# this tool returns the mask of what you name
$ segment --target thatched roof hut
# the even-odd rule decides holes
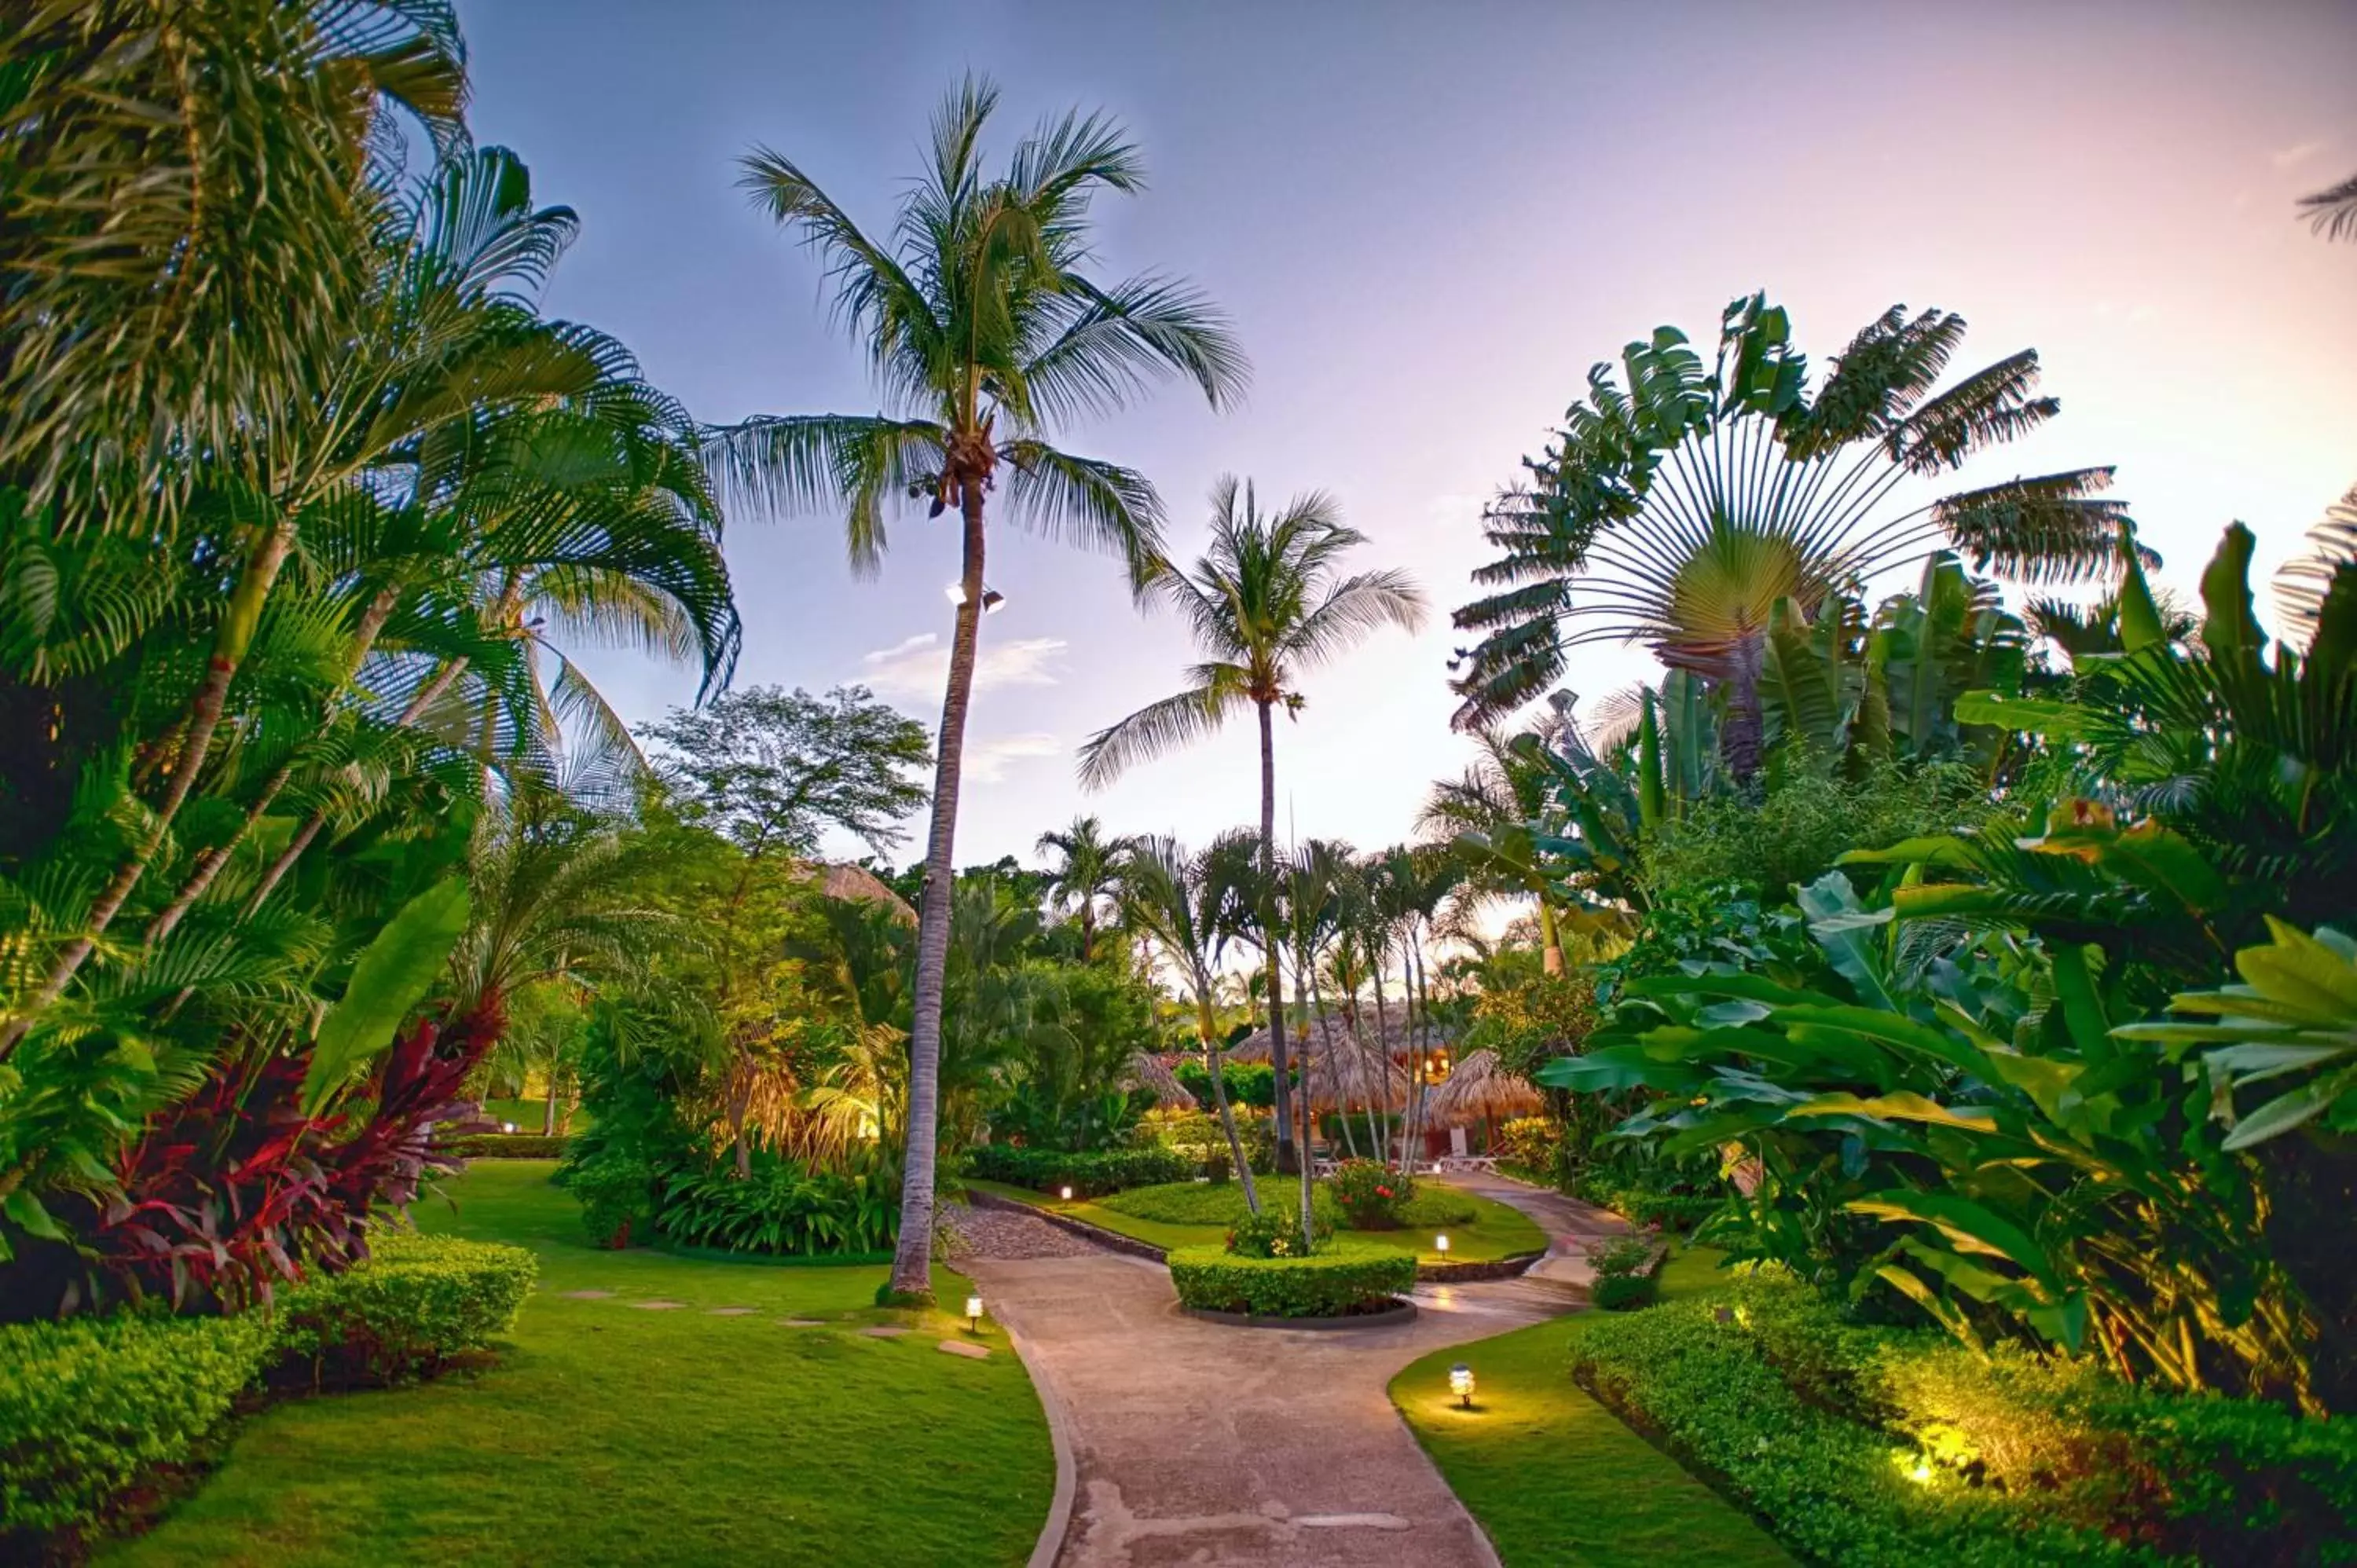
[[[1336,1034],[1332,1051],[1312,1050],[1305,1079],[1313,1110],[1334,1110],[1370,1105],[1390,1107],[1404,1104],[1408,1080],[1405,1068],[1371,1049],[1353,1048],[1346,1036]]]
[[[1180,1084],[1171,1068],[1159,1057],[1146,1050],[1134,1053],[1124,1076],[1125,1086],[1150,1090],[1156,1096],[1160,1106],[1166,1109],[1190,1111],[1198,1108],[1196,1098]]]
[[[1426,1110],[1433,1126],[1472,1124],[1534,1113],[1543,1109],[1544,1101],[1538,1091],[1524,1079],[1502,1069],[1493,1051],[1480,1048],[1463,1057],[1447,1079],[1429,1092]]]
[[[1380,1022],[1386,1056],[1404,1059],[1414,1049],[1448,1048],[1453,1043],[1452,1030],[1427,1025],[1420,1018],[1411,1029],[1406,1008],[1394,1000]],[[1309,1049],[1313,1055],[1319,1051],[1321,1036],[1329,1035],[1347,1049],[1351,1033],[1345,1014],[1330,1008],[1312,1021],[1308,1032]],[[1269,1033],[1265,1024],[1229,1051],[1229,1059],[1243,1061],[1270,1060]],[[1359,1036],[1370,1052],[1373,1051],[1380,1024],[1372,1003],[1361,1003],[1359,1008]]]
[[[913,927],[918,920],[914,908],[876,875],[860,866],[846,863],[806,863],[800,868],[800,880],[815,883],[824,897],[846,901],[884,905],[892,909],[896,920]]]

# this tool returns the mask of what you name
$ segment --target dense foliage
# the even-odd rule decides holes
[[[1158,1146],[1100,1151],[1063,1151],[993,1143],[974,1149],[967,1158],[967,1172],[974,1176],[1050,1193],[1071,1187],[1074,1197],[1097,1197],[1128,1188],[1186,1181],[1193,1173],[1189,1161],[1175,1151]]]
[[[1218,1245],[1174,1249],[1166,1260],[1181,1305],[1195,1309],[1279,1318],[1339,1317],[1385,1309],[1414,1287],[1416,1265],[1414,1254],[1380,1244],[1344,1238],[1327,1240],[1309,1255],[1252,1256]]]
[[[386,1238],[365,1267],[310,1280],[283,1294],[274,1312],[275,1350],[311,1388],[329,1383],[380,1386],[433,1373],[453,1357],[486,1349],[510,1331],[539,1273],[535,1258],[521,1248],[457,1239],[402,1234]]]

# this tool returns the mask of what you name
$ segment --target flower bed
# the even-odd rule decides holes
[[[1172,1250],[1166,1260],[1181,1305],[1196,1310],[1276,1318],[1324,1318],[1354,1316],[1389,1310],[1415,1283],[1416,1261],[1410,1252],[1377,1243],[1339,1238],[1308,1257],[1253,1258],[1232,1254],[1216,1244]]]

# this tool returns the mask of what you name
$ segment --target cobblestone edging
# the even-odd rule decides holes
[[[1136,1239],[1054,1211],[996,1194],[970,1188],[967,1193],[968,1202],[975,1208],[1015,1210],[1027,1213],[1106,1249],[1161,1263],[1166,1262],[1166,1251]]]
[[[1167,1250],[1092,1223],[995,1193],[968,1188],[967,1200],[975,1208],[1025,1212],[1107,1249],[1160,1263],[1167,1263]],[[1547,1254],[1541,1250],[1497,1260],[1443,1263],[1419,1262],[1416,1275],[1417,1283],[1458,1283],[1520,1277]]]

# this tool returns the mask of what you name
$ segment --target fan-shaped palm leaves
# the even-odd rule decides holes
[[[1125,837],[1105,838],[1100,820],[1092,815],[1077,815],[1069,829],[1040,833],[1034,847],[1039,854],[1056,856],[1057,863],[1050,872],[1049,898],[1054,908],[1070,911],[1078,929],[1080,956],[1083,962],[1092,960],[1100,911],[1117,895],[1119,865],[1132,842]]]
[[[1590,641],[1647,642],[1665,663],[1725,688],[1727,708],[1720,736],[1729,771],[1740,781],[1757,773],[1763,737],[1758,693],[1774,607],[1789,601],[1803,621],[1877,572],[1943,546],[1961,550],[1976,566],[2042,582],[2083,577],[2107,568],[2126,518],[2119,504],[2099,499],[2111,471],[2096,467],[2001,482],[1895,510],[1887,505],[1907,481],[1933,478],[2050,419],[2060,405],[2037,392],[2038,357],[2028,349],[1935,391],[1964,329],[1961,317],[1894,306],[1856,336],[1811,398],[1804,358],[1792,348],[1786,314],[1755,295],[1727,307],[1716,363],[1707,366],[1674,328],[1625,350],[1626,389],[1600,364],[1544,456],[1528,461],[1529,480],[1489,509],[1488,538],[1502,553],[1475,578],[1501,591],[1459,608],[1455,624],[1484,637],[1459,657],[1458,724],[1475,727],[1519,706],[1559,679],[1568,649]]]
[[[716,434],[714,460],[731,488],[759,503],[790,510],[841,507],[854,572],[877,571],[887,544],[887,510],[904,500],[927,502],[933,517],[955,507],[962,524],[963,567],[942,716],[920,937],[905,1208],[893,1288],[916,1295],[929,1289],[942,992],[963,742],[985,586],[985,501],[1003,478],[1006,512],[1019,526],[1121,557],[1134,586],[1142,586],[1159,556],[1160,505],[1149,484],[1134,471],[1059,451],[1047,439],[1057,423],[1119,406],[1163,377],[1190,380],[1215,408],[1233,401],[1245,382],[1244,362],[1217,310],[1192,286],[1153,274],[1103,285],[1091,276],[1091,205],[1099,193],[1132,194],[1143,187],[1142,162],[1117,125],[1101,115],[1071,113],[1042,123],[994,177],[982,165],[981,139],[998,102],[995,87],[972,76],[950,94],[933,119],[930,165],[902,198],[888,241],[875,241],[796,162],[764,147],[744,158],[742,182],[759,204],[818,253],[833,285],[837,318],[861,343],[888,410],[878,413],[761,417]]]

